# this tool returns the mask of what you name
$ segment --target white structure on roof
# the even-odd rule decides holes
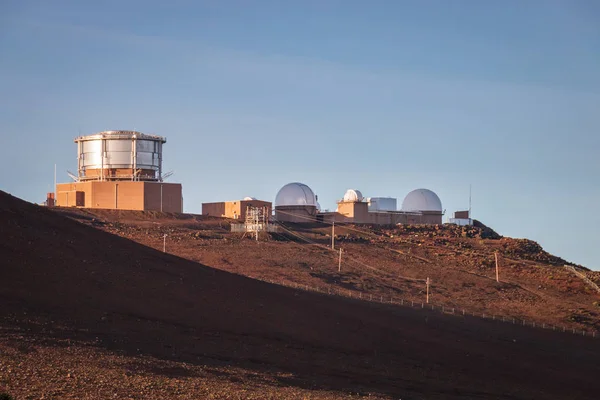
[[[397,211],[397,199],[389,197],[371,197],[366,199],[368,206],[368,212],[381,211]]]
[[[354,189],[348,189],[344,195],[343,197],[343,201],[346,202],[361,202],[363,201],[363,197],[362,193],[358,190]]]
[[[275,207],[286,206],[311,206],[318,207],[317,198],[311,188],[303,183],[294,182],[284,185],[279,191],[276,196],[275,203]]]
[[[433,191],[426,189],[417,189],[410,192],[404,199],[402,205],[402,211],[407,212],[421,212],[425,211],[430,212],[436,212],[443,213],[442,204],[440,199]]]
[[[247,196],[242,199],[245,201],[258,200],[254,197]]]

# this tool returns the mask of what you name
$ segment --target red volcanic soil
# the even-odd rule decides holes
[[[336,246],[344,249],[342,268],[338,273],[338,254],[327,249],[331,242],[331,228],[321,224],[285,224],[277,234],[262,235],[260,242],[229,231],[231,220],[198,215],[132,211],[63,209],[55,207],[56,212],[97,228],[138,242],[162,251],[165,233],[167,252],[206,265],[250,277],[281,283],[307,286],[327,291],[350,290],[356,296],[413,301],[419,303],[425,300],[425,278],[431,278],[431,301],[436,305],[490,315],[567,329],[600,331],[600,294],[571,271],[564,267],[565,261],[546,252],[536,243],[531,240],[502,237],[486,227],[468,227],[424,225],[404,225],[392,227],[346,226],[336,225]],[[495,279],[495,253],[499,254],[500,284]],[[580,268],[581,272],[600,282],[591,271]]]
[[[374,398],[430,399],[474,398],[483,399],[595,399],[600,389],[598,359],[600,348],[597,339],[409,308],[363,302],[277,286],[213,268],[157,250],[86,225],[0,192],[0,389],[20,398],[209,398],[295,398],[327,399],[363,396]]]

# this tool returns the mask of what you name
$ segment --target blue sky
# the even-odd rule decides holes
[[[593,1],[432,1],[112,1],[5,1],[0,1],[0,145],[1,189],[33,202],[42,202],[53,181],[53,167],[56,162],[60,181],[68,181],[67,170],[76,171],[75,136],[111,129],[131,129],[166,136],[165,169],[176,172],[169,180],[183,183],[185,211],[200,213],[202,202],[237,199],[248,195],[272,201],[280,187],[291,181],[305,182],[318,194],[322,207],[332,209],[348,187],[359,189],[367,196],[394,196],[400,202],[409,191],[423,186],[438,193],[448,214],[468,206],[469,183],[473,188],[473,215],[502,234],[538,240],[548,251],[594,269],[600,269],[600,257],[595,249],[600,241],[600,157],[600,3]]]

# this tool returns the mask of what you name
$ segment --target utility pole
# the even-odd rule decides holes
[[[339,257],[338,268],[338,272],[341,272],[341,267],[342,255],[342,251],[343,251],[341,247],[339,250]]]
[[[428,305],[429,301],[429,293],[430,281],[429,276],[426,280],[426,302]]]
[[[335,230],[335,221],[333,221],[332,225],[331,242],[331,246],[332,250],[336,249],[334,248]]]
[[[496,281],[499,282],[499,274],[498,257],[498,253],[496,250],[495,254],[495,258],[496,272]]]
[[[163,252],[167,253],[166,252],[166,240],[167,234],[164,234],[163,239]]]

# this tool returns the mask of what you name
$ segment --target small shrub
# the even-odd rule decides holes
[[[0,400],[15,400],[14,397],[9,394],[5,392],[1,392],[3,393],[0,393]]]

